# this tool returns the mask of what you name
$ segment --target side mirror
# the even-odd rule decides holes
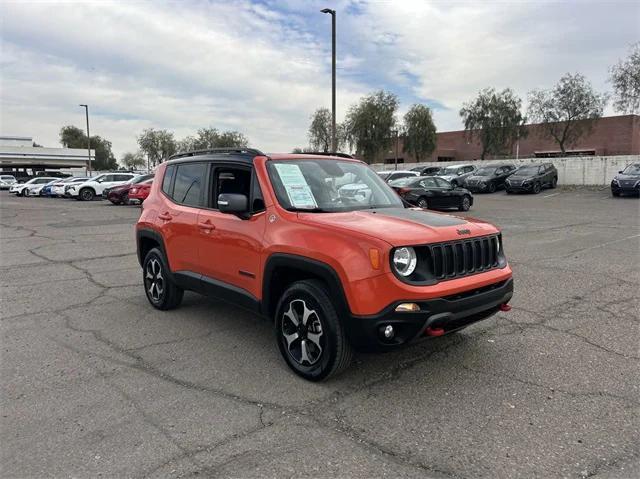
[[[219,211],[223,213],[240,214],[248,212],[248,199],[246,195],[240,194],[220,194],[218,197],[218,205]]]
[[[623,170],[618,171],[619,174],[622,174],[623,172]]]

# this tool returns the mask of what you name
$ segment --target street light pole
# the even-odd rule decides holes
[[[88,176],[91,177],[92,169],[91,161],[90,144],[90,135],[89,124],[88,107],[87,103],[78,105],[85,108],[86,117],[87,135],[87,141],[88,163]]]
[[[397,172],[398,166],[398,148],[399,134],[399,130],[394,130],[393,132],[395,136],[395,169]]]
[[[325,7],[321,12],[332,16],[332,119],[331,142],[331,152],[337,152],[336,131],[336,11]]]

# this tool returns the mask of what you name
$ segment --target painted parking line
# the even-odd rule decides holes
[[[560,194],[561,193],[554,193],[552,194],[543,196],[543,198],[548,198],[556,196]]]

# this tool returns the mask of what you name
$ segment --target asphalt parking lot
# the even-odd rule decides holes
[[[82,202],[40,198],[15,198],[0,192],[2,356],[2,443],[2,477],[452,477],[640,477],[640,355],[639,351],[640,201],[634,198],[612,199],[607,190],[559,189],[535,195],[477,195],[471,214],[502,226],[506,249],[515,277],[514,309],[455,334],[384,355],[359,355],[349,371],[327,383],[313,384],[294,376],[281,359],[269,324],[241,310],[189,293],[180,309],[163,313],[150,308],[143,292],[132,227],[139,213],[138,207],[116,207],[105,201]]]

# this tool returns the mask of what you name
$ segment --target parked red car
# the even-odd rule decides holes
[[[149,195],[150,191],[153,180],[153,177],[141,183],[131,186],[128,193],[128,197],[129,201],[139,201],[141,204]]]
[[[143,182],[153,178],[154,174],[152,173],[138,176],[126,183],[112,188],[103,192],[103,197],[105,197],[115,205],[123,204],[127,204],[129,199],[129,190],[135,186]]]

